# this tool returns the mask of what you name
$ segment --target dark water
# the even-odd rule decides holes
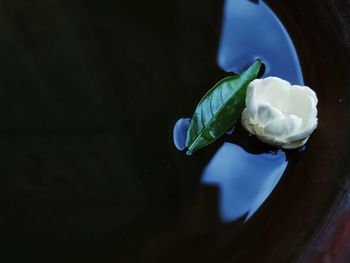
[[[286,163],[282,151],[271,156],[269,148],[237,126],[232,134],[189,157],[175,148],[172,140],[174,123],[182,116],[190,117],[200,97],[218,80],[228,74],[217,63],[222,43],[223,15],[227,10],[224,1],[201,0],[137,1],[0,0],[0,232],[1,262],[200,262],[288,262],[293,260],[307,243],[343,184],[347,157],[348,116],[349,56],[344,46],[347,40],[337,17],[331,12],[330,1],[267,1],[271,8],[288,29],[301,61],[305,82],[317,91],[320,101],[320,125],[303,153],[288,153],[288,166],[274,191],[248,221],[222,222],[220,183],[201,184],[204,169],[222,160],[220,153],[227,150],[248,158],[241,163],[245,167],[260,161],[265,167],[265,158],[277,158],[265,174],[273,170],[280,171]],[[261,203],[250,201],[250,212]],[[260,7],[247,0],[246,4],[255,10]],[[269,190],[275,181],[267,179]],[[223,63],[231,68],[233,60]],[[234,218],[229,210],[229,219]]]
[[[269,7],[262,0],[258,3],[245,0],[226,0],[224,7],[222,30],[218,52],[218,64],[224,71],[240,73],[248,65],[257,59],[261,59],[265,66],[264,77],[275,76],[285,79],[294,84],[303,85],[303,78],[298,56],[290,37],[281,22]],[[250,218],[263,203],[275,187],[283,174],[287,164],[285,154],[279,151],[267,154],[249,154],[239,147],[232,144],[224,143],[204,169],[201,181],[205,184],[213,184],[218,186],[220,190],[219,205],[221,219],[226,222],[236,220],[246,215],[246,220]],[[173,134],[174,143],[177,149],[185,150],[186,135],[190,119],[182,118],[175,123]],[[231,130],[229,134],[234,134]]]

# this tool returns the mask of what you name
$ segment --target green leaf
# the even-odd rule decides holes
[[[213,142],[224,134],[229,128],[233,126],[239,117],[245,106],[245,99],[247,86],[252,81],[257,78],[261,65],[261,61],[259,59],[253,64],[243,73],[225,78],[221,80],[212,88],[206,93],[197,106],[193,116],[187,133],[186,146],[189,152],[193,152]]]

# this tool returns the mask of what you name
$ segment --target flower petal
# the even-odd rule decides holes
[[[253,121],[251,119],[249,114],[247,110],[247,108],[245,108],[242,113],[241,118],[241,122],[244,128],[248,130],[251,134],[255,134],[254,131]]]
[[[246,108],[242,114],[242,125],[250,132],[258,137],[262,141],[269,144],[280,146],[286,149],[292,149],[300,147],[306,143],[310,135],[317,126],[317,107],[318,100],[315,92],[306,86],[292,85],[288,82],[276,77],[267,77],[269,78],[255,80],[248,85],[246,97]]]
[[[268,77],[264,79],[256,79],[250,83],[247,89],[246,102],[247,108],[251,117],[255,119],[259,105],[265,102],[270,104],[276,108],[281,109],[284,104],[288,102],[289,94],[290,83],[286,81],[276,77]]]
[[[308,122],[309,122],[310,118],[315,118],[317,115],[317,107],[316,109],[317,102],[317,98],[315,98],[311,90],[307,87],[304,87],[295,85],[291,87],[290,94],[290,100],[287,105],[286,110],[287,113],[296,115],[302,118],[303,120],[303,125],[305,128]]]
[[[318,120],[319,119],[315,118],[308,123],[307,127],[291,135],[286,138],[289,141],[294,141],[303,139],[309,136],[317,127]]]
[[[302,123],[302,119],[294,115],[291,115],[286,118],[277,119],[273,121],[265,127],[264,132],[269,135],[272,136],[276,136],[284,138],[290,134],[294,133],[296,131],[301,127]]]
[[[276,119],[280,119],[285,117],[284,116],[281,111],[276,108],[270,104],[264,102],[258,106],[256,117],[256,121],[260,123],[262,126],[266,126],[267,125]]]
[[[315,91],[314,91],[310,88],[308,86],[292,85],[292,88],[298,88],[298,89],[303,91],[306,94],[313,99],[316,105],[317,105],[318,101],[318,99],[316,95]]]
[[[282,145],[282,148],[287,149],[294,149],[302,147],[308,140],[309,138],[308,136],[307,138],[295,141],[290,142],[286,144]]]

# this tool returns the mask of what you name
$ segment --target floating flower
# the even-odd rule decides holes
[[[242,124],[249,132],[255,135],[262,141],[271,145],[279,146],[286,149],[293,149],[303,146],[307,141],[310,135],[315,130],[318,121],[317,116],[317,107],[318,100],[314,91],[306,86],[292,85],[286,81],[276,77],[269,77],[264,79],[256,79],[249,84],[246,95],[246,107],[242,113]]]

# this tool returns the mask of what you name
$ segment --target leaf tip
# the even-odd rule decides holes
[[[256,60],[254,64],[255,64],[255,65],[260,67],[262,64],[263,64],[261,59],[259,58],[257,59]]]

